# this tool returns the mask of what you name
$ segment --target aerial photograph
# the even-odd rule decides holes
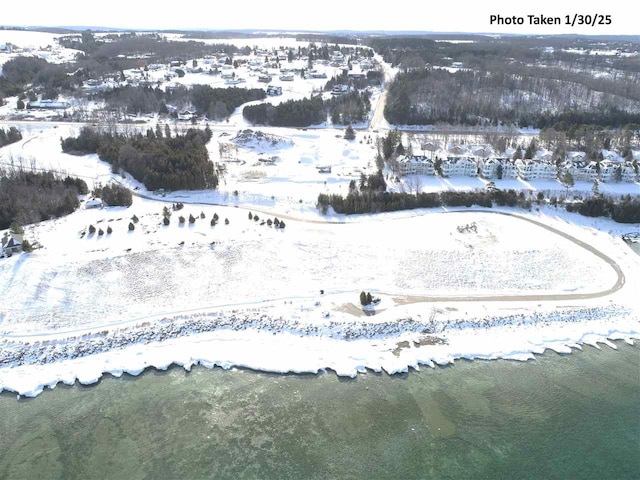
[[[0,6],[0,479],[607,479],[640,479],[640,26],[628,6],[587,1],[514,3],[501,0],[437,4],[405,0],[390,4],[294,1],[155,4],[120,0],[90,6],[79,0],[33,1]]]

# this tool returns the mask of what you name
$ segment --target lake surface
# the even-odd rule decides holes
[[[411,479],[415,478],[460,479],[640,479],[640,347],[617,342],[618,350],[589,348],[567,355],[548,353],[526,363],[503,361],[461,361],[450,367],[427,368],[405,375],[363,374],[354,380],[337,378],[333,373],[318,375],[275,375],[248,371],[195,368],[190,374],[177,367],[166,372],[148,371],[138,377],[105,378],[96,386],[59,386],[33,399],[16,400],[15,394],[0,394],[0,479],[58,478],[171,479],[183,478],[338,479]]]

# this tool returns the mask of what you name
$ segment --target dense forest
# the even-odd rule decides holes
[[[325,122],[330,114],[333,123],[346,125],[353,123],[360,123],[366,121],[371,107],[369,92],[361,92],[353,91],[324,101],[321,96],[316,96],[299,100],[290,100],[277,105],[266,103],[244,107],[243,115],[246,120],[254,124],[290,127],[304,127]]]
[[[18,129],[14,127],[10,127],[8,130],[0,129],[0,148],[7,145],[20,141],[23,138],[21,133]]]
[[[244,107],[243,111],[243,115],[246,120],[254,124],[293,127],[304,127],[325,122],[327,117],[324,101],[320,95],[315,97],[307,98],[300,100],[290,100],[282,103],[276,106],[268,103]]]
[[[402,70],[391,85],[385,115],[392,124],[426,124],[443,123],[473,125],[491,125],[506,124],[540,127],[592,124],[616,127],[631,123],[640,123],[640,59],[637,55],[638,45],[622,42],[609,42],[606,47],[594,41],[560,37],[546,38],[517,37],[508,39],[476,37],[468,43],[449,43],[421,37],[373,38],[369,43],[388,61]],[[606,55],[591,54],[596,48],[607,48]]]
[[[163,134],[162,129],[148,130],[145,136],[141,134],[129,135],[110,132],[100,132],[84,127],[78,136],[61,139],[62,150],[67,153],[78,154],[97,153],[101,159],[111,164],[114,171],[127,171],[137,180],[141,182],[150,190],[162,189],[173,190],[187,190],[217,188],[218,179],[208,155],[206,144],[211,139],[211,130],[202,130],[190,129],[183,135],[172,136],[167,128]]]
[[[60,92],[73,92],[83,82],[77,75],[69,74],[76,66],[52,64],[41,58],[20,56],[10,60],[2,66],[2,75],[0,75],[0,103],[4,97],[17,95],[21,99],[26,99],[25,88],[30,84],[33,88],[41,90],[46,98],[55,99]],[[35,100],[35,96],[32,96],[31,100]],[[33,90],[28,91],[33,95]]]
[[[59,217],[73,212],[79,206],[78,195],[88,193],[87,184],[82,180],[77,178],[57,176],[50,172],[38,173],[30,172],[18,169],[6,170],[0,169],[0,229],[7,229],[14,221],[21,225],[28,224]]]
[[[191,88],[181,87],[166,91],[159,88],[154,88],[146,86],[127,86],[104,92],[101,96],[109,107],[122,109],[131,114],[144,113],[168,113],[167,104],[187,108],[192,106],[196,108],[199,114],[204,115],[211,119],[220,120],[228,117],[236,108],[244,103],[265,98],[266,94],[264,90],[259,88],[253,89],[235,88],[213,88],[207,85],[196,85]]]

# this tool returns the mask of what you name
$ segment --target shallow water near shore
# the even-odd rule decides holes
[[[33,399],[16,400],[15,394],[0,394],[0,478],[154,478],[385,478],[521,478],[605,478],[628,479],[640,477],[640,347],[616,342],[617,349],[587,347],[568,356],[548,352],[527,363],[508,361],[458,361],[454,366],[429,368],[403,375],[361,374],[355,380],[338,378],[331,372],[319,375],[280,375],[241,370],[171,368],[165,372],[149,370],[138,377],[106,378],[91,387],[61,385]]]

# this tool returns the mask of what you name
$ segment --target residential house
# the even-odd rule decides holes
[[[621,170],[621,176],[623,182],[634,182],[638,180],[638,175],[635,169],[633,164],[630,162],[626,162],[620,166]]]
[[[282,88],[281,86],[269,85],[266,89],[266,94],[270,96],[275,96],[282,95]]]
[[[514,161],[511,159],[503,158],[501,162],[503,169],[502,175],[502,179],[514,179],[518,177],[517,169]]]
[[[600,162],[600,179],[602,182],[611,183],[616,182],[616,176],[620,170],[621,166],[619,163],[608,160],[604,160]]]
[[[478,165],[471,157],[447,157],[447,159],[442,162],[442,173],[444,177],[460,176],[473,177],[477,176],[478,172]]]
[[[334,86],[331,92],[331,94],[335,96],[344,94],[349,92],[349,85],[339,84]]]
[[[103,202],[100,198],[93,198],[86,201],[85,206],[86,209],[100,208],[104,207]]]
[[[489,158],[482,160],[482,159],[478,161],[478,165],[480,169],[480,173],[484,179],[488,179],[497,178],[498,174],[498,167],[502,165],[501,159],[497,158]],[[502,174],[504,179],[504,167]]]
[[[11,233],[10,235],[5,232],[5,233],[0,244],[0,256],[10,256],[16,253],[20,253],[22,250],[22,246],[23,240],[22,235]]]
[[[401,156],[397,159],[399,167],[399,172],[402,176],[414,174],[423,175],[435,175],[435,170],[433,161],[429,158],[425,156]]]
[[[66,109],[71,107],[70,103],[65,101],[43,100],[38,101],[33,101],[28,103],[27,106],[28,109]]]
[[[587,162],[583,160],[569,160],[561,167],[563,172],[567,172],[570,173],[575,181],[593,182],[597,177],[597,166],[596,162]]]
[[[557,167],[553,164],[536,160],[522,159],[515,160],[515,165],[518,177],[524,180],[554,180],[557,176]]]

